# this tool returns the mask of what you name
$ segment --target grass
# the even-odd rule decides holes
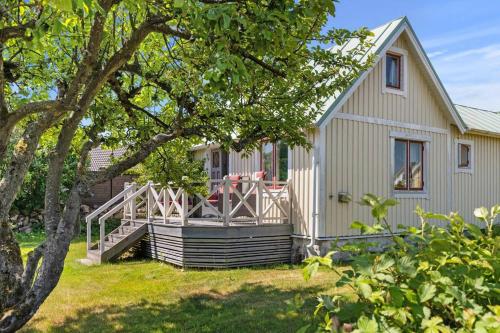
[[[23,332],[215,332],[293,332],[310,322],[315,303],[315,296],[321,293],[333,292],[337,275],[328,271],[322,271],[308,283],[303,280],[300,267],[291,265],[225,270],[183,270],[167,264],[150,260],[130,260],[90,267],[79,264],[76,259],[85,257],[85,244],[82,240],[72,243],[60,282],[32,320],[23,328]],[[40,236],[23,236],[20,240],[24,255],[40,240]]]

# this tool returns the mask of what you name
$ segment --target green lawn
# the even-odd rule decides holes
[[[184,270],[152,260],[131,260],[89,267],[79,264],[76,260],[85,256],[85,242],[77,241],[71,247],[60,283],[28,325],[24,328],[23,332],[198,332],[294,332],[308,322],[315,305],[315,296],[321,293],[334,291],[335,273],[322,271],[311,282],[305,282],[302,277],[300,267],[286,265],[246,269],[218,270]],[[20,240],[25,254],[37,243],[37,238],[23,236]],[[295,304],[301,304],[299,296],[307,302],[299,309]]]

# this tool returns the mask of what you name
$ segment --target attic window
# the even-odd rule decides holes
[[[456,143],[457,161],[457,165],[456,172],[472,173],[473,169],[473,142],[466,140],[457,140]]]
[[[393,53],[388,53],[386,57],[386,86],[390,88],[397,89],[401,89],[401,55],[391,54]]]
[[[407,66],[408,53],[406,50],[394,47],[391,47],[386,53],[384,58],[383,65],[382,85],[383,93],[390,93],[400,95],[407,97],[408,73]]]

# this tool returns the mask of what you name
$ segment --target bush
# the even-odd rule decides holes
[[[484,224],[484,230],[464,221],[462,217],[454,213],[447,215],[428,213],[417,207],[416,212],[421,222],[420,228],[399,226],[400,232],[394,233],[386,219],[389,208],[398,203],[392,199],[387,200],[371,195],[364,195],[362,203],[369,206],[375,221],[372,226],[356,221],[351,226],[365,234],[387,232],[394,242],[381,253],[368,252],[367,248],[374,244],[354,243],[337,248],[338,251],[347,251],[352,254],[352,269],[341,272],[337,286],[347,288],[350,292],[320,297],[315,313],[318,331],[337,332],[421,332],[431,333],[460,332],[500,332],[500,262],[499,257],[500,237],[494,233],[494,221],[500,213],[500,205],[488,210],[484,207],[475,210],[474,215]],[[304,276],[308,280],[321,265],[337,271],[332,255],[337,251],[332,251],[324,257],[314,257],[306,259],[307,265],[304,269]],[[441,220],[447,223],[446,228],[429,224],[428,220]],[[307,332],[310,327],[302,330]]]

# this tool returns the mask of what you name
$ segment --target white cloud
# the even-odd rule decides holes
[[[448,52],[433,56],[432,62],[454,102],[477,107],[494,110],[500,110],[500,44],[494,44],[483,47],[473,48],[463,50],[453,53]]]
[[[427,54],[429,58],[434,58],[438,56],[442,55],[446,53],[446,51],[433,51],[435,52],[431,52]]]
[[[421,41],[426,48],[431,49],[437,47],[442,47],[446,45],[453,45],[461,43],[467,41],[472,40],[476,40],[484,37],[493,36],[500,36],[500,26],[480,27],[482,26],[474,26],[460,31],[456,31],[451,34],[441,35],[437,37]]]
[[[493,84],[489,83],[485,84],[470,84],[464,83],[462,84],[450,84],[446,86],[448,92],[452,97],[454,103],[495,111],[500,111],[500,84]]]

